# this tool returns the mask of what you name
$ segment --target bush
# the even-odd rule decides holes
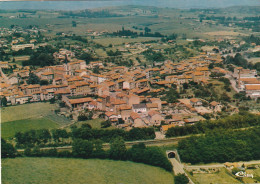
[[[72,155],[75,157],[85,158],[89,158],[92,154],[93,150],[93,143],[89,141],[80,139],[77,139],[73,141],[72,148]]]
[[[113,124],[108,120],[101,123],[101,128],[106,128],[111,126]]]
[[[174,177],[174,183],[177,184],[188,184],[189,182],[189,181],[188,177],[184,174],[178,174],[178,175]]]
[[[1,138],[1,157],[4,158],[12,158],[16,157],[16,149],[11,144],[6,142],[5,140]]]

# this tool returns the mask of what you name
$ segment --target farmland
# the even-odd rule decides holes
[[[33,130],[46,128],[47,129],[57,128],[70,123],[70,120],[69,120],[64,117],[59,116],[57,115],[53,112],[56,108],[57,107],[53,104],[47,103],[30,103],[32,104],[27,104],[2,108],[1,113],[1,126],[2,138],[9,138],[14,136],[16,132],[23,132],[34,129]]]
[[[191,179],[196,183],[201,184],[218,183],[226,184],[231,183],[240,183],[240,182],[228,174],[227,175],[227,171],[223,168],[222,167],[219,171],[219,172],[207,174],[203,173],[204,174],[198,173],[200,174],[193,174],[193,176],[190,175]]]
[[[15,106],[13,106],[2,108],[1,113],[1,122],[4,123],[6,122],[20,120],[33,118],[37,118],[48,115],[49,114],[55,109],[55,105],[54,104],[46,103],[34,103],[30,104],[27,104]]]
[[[34,118],[36,119],[26,119],[13,121],[7,122],[2,124],[1,127],[2,138],[9,138],[14,136],[16,132],[24,132],[30,130],[44,129],[45,127],[46,129],[53,128],[57,128],[58,126],[58,124],[48,119],[42,118],[38,118],[40,119]]]
[[[132,184],[147,183],[151,184],[155,183],[166,184],[173,184],[173,177],[171,173],[167,172],[162,169],[142,164],[120,161],[90,159],[86,160],[80,159],[68,159],[46,158],[17,158],[13,159],[6,159],[2,160],[2,184],[25,183],[38,183],[45,184],[68,183],[72,184],[87,183],[95,184],[106,183],[125,183]]]

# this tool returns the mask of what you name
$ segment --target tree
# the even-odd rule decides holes
[[[125,160],[126,158],[126,154],[127,150],[125,144],[125,143],[122,137],[118,137],[114,139],[110,144],[110,151],[109,149],[110,158],[117,160]]]
[[[39,84],[40,82],[40,80],[38,76],[31,72],[29,73],[29,77],[27,81],[28,84]]]
[[[1,100],[1,105],[2,107],[6,107],[7,105],[7,101],[6,97],[3,97]]]
[[[84,53],[79,56],[79,59],[87,61],[86,62],[86,64],[89,64],[90,61],[95,59],[93,58],[92,54],[84,52]]]
[[[93,150],[94,146],[93,148],[93,143],[87,140],[77,139],[73,141],[72,148],[72,154],[77,157],[84,158],[89,158],[92,154]]]
[[[76,21],[72,21],[72,27],[77,27],[77,25]]]
[[[54,97],[50,99],[50,104],[54,104],[56,100],[55,99]]]
[[[189,182],[189,181],[188,177],[184,174],[178,174],[178,175],[174,177],[174,183],[177,184],[188,184]]]
[[[64,138],[68,138],[69,136],[68,132],[64,129],[55,129],[53,130],[52,131],[52,136],[55,142],[59,142],[61,137],[63,139]]]
[[[1,157],[4,158],[12,158],[16,156],[16,151],[12,144],[6,142],[5,140],[1,138]]]
[[[42,129],[37,131],[37,135],[39,142],[42,142],[46,144],[48,141],[49,139],[50,141],[51,137],[49,130],[45,129]]]
[[[111,126],[113,124],[108,120],[101,123],[101,128],[106,128]]]
[[[40,80],[40,84],[41,86],[44,85],[48,85],[49,84],[48,80]]]

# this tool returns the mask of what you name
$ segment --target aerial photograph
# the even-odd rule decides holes
[[[247,184],[260,183],[260,0],[87,0],[83,1],[59,0],[19,1],[0,0],[0,93],[1,159],[1,184],[230,184],[243,183]]]

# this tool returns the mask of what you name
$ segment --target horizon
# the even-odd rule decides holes
[[[191,9],[193,8],[197,9],[218,8],[224,8],[236,6],[260,6],[260,2],[257,0],[238,0],[240,1],[234,0],[220,0],[216,5],[216,2],[212,0],[185,0],[180,2],[179,0],[141,0],[143,1],[135,0],[128,1],[124,0],[76,0],[72,1],[68,0],[63,1],[59,0],[49,0],[23,1],[3,0],[5,1],[0,1],[0,9],[8,10],[23,9],[27,9],[50,10],[78,10],[87,9],[104,8],[126,6],[130,5],[143,6],[151,6],[161,8]]]

